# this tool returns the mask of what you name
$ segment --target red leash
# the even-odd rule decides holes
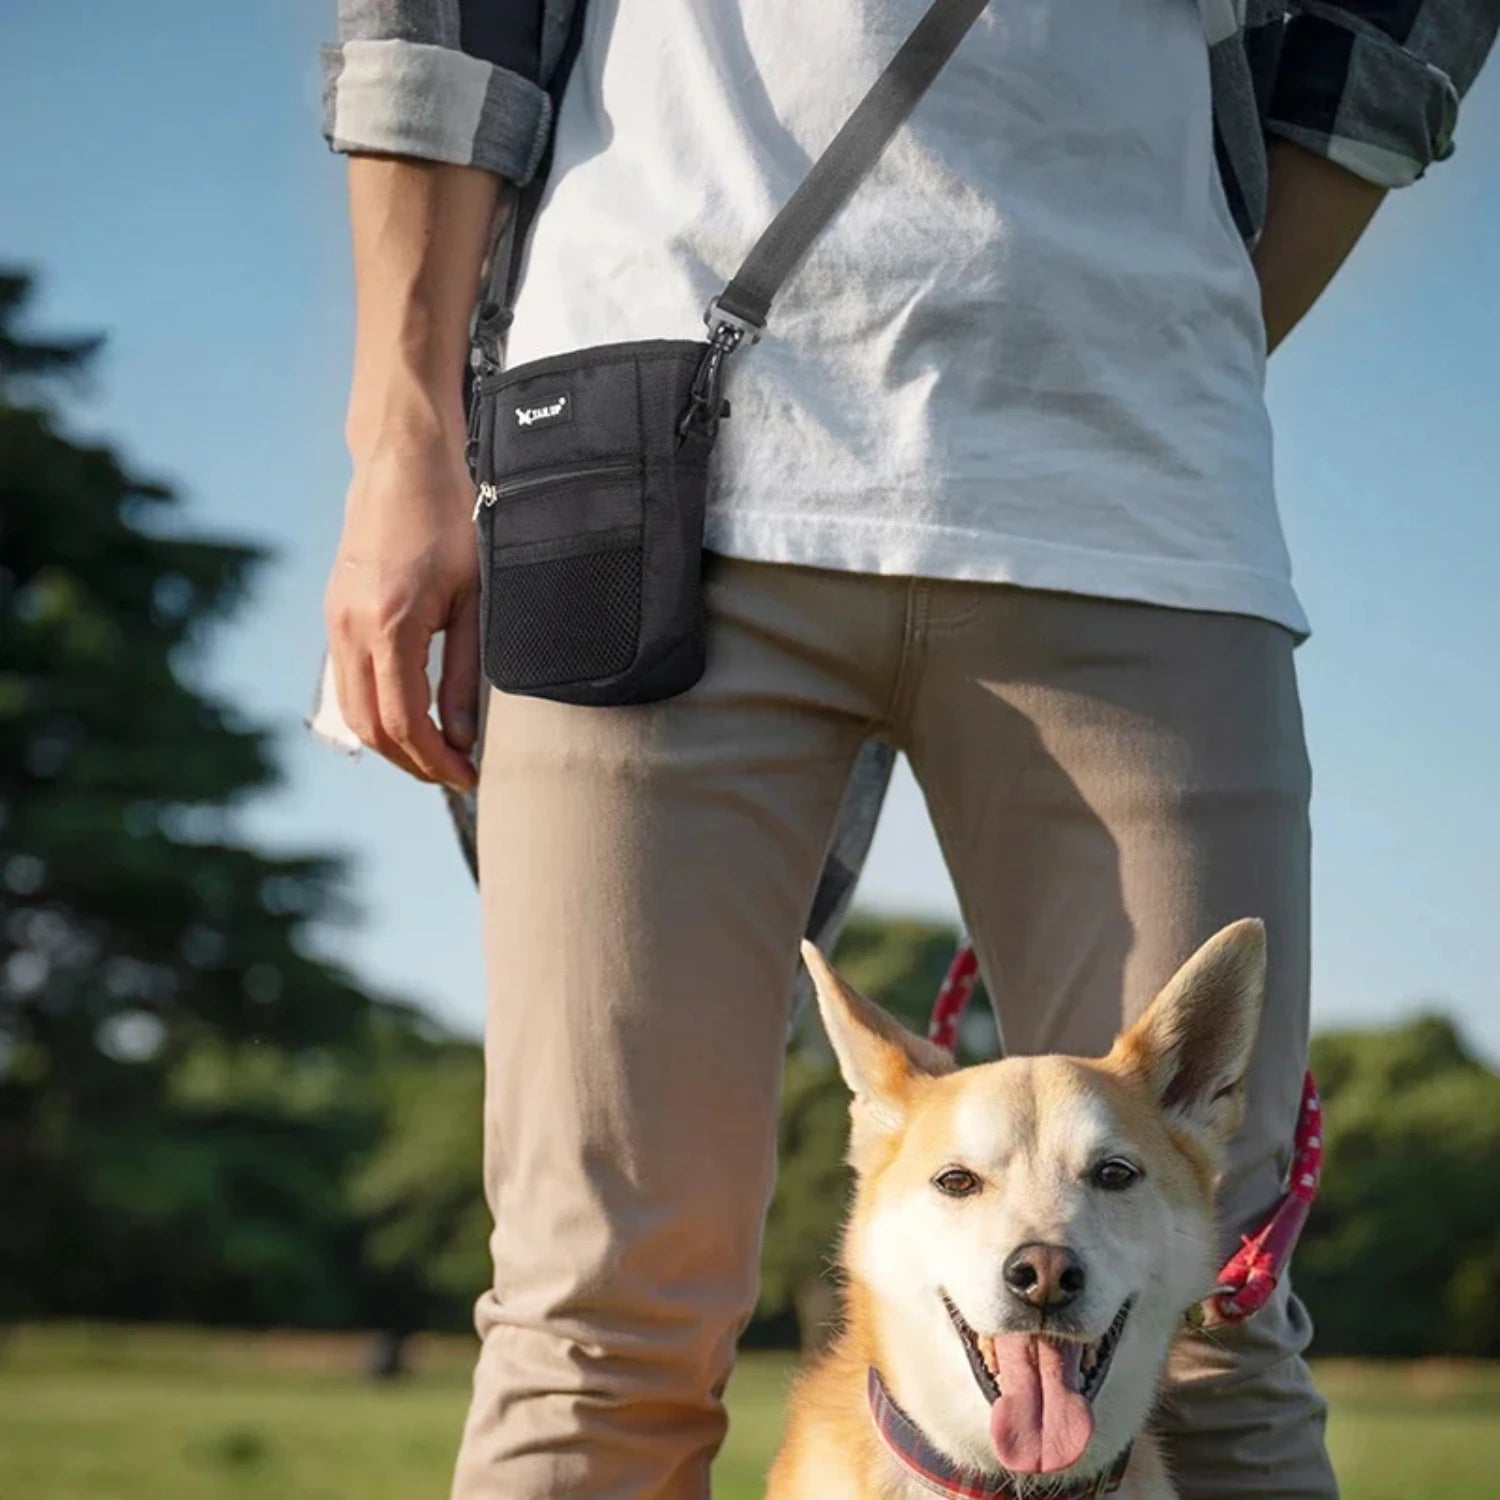
[[[1301,1105],[1296,1130],[1293,1162],[1286,1191],[1266,1224],[1255,1236],[1243,1236],[1241,1246],[1222,1269],[1211,1301],[1220,1320],[1238,1321],[1248,1317],[1266,1303],[1289,1262],[1316,1195],[1320,1180],[1323,1152],[1321,1105],[1313,1075],[1309,1070],[1304,1077]]]
[[[1216,1321],[1241,1321],[1265,1305],[1289,1262],[1318,1190],[1323,1154],[1321,1107],[1313,1075],[1306,1073],[1295,1137],[1293,1162],[1286,1190],[1265,1226],[1253,1236],[1243,1236],[1241,1246],[1221,1270],[1209,1301]],[[956,1049],[958,1025],[978,980],[978,961],[973,947],[961,941],[936,997],[928,1029],[928,1039],[952,1053]]]
[[[974,948],[962,941],[950,964],[937,996],[929,1024],[928,1039],[951,1053],[956,1050],[958,1024],[970,1000],[978,978],[978,961]]]

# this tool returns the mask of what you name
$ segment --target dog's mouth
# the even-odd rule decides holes
[[[1104,1334],[1093,1342],[1059,1334],[1029,1333],[982,1335],[972,1328],[945,1293],[943,1303],[959,1336],[978,1386],[991,1408],[991,1434],[998,1458],[1011,1472],[1046,1473],[1069,1467],[1080,1459],[1093,1431],[1092,1406],[1104,1384],[1132,1308],[1133,1298],[1125,1300]]]

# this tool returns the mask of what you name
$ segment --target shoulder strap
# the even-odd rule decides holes
[[[519,194],[513,213],[513,224],[500,309],[501,328],[508,328],[515,300],[525,245],[548,180],[553,160],[558,118],[564,93],[581,47],[588,0],[573,0],[573,8],[565,41],[547,88],[551,104],[551,120],[548,138],[536,170],[525,188]]]
[[[752,247],[724,292],[710,304],[706,321],[732,324],[755,339],[766,320],[773,299],[814,241],[878,159],[893,135],[922,97],[983,9],[988,0],[933,0],[920,21],[794,193]],[[519,196],[513,215],[502,298],[481,310],[486,328],[501,333],[510,323],[526,241],[549,176],[561,97],[580,48],[587,0],[576,0],[569,36],[548,89],[554,105],[552,133],[535,176]]]
[[[715,312],[756,332],[765,325],[772,300],[812,244],[874,164],[985,7],[986,0],[933,0],[926,13],[785,205],[755,243],[723,293],[709,306],[709,322]]]

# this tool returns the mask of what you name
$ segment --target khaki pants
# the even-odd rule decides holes
[[[490,705],[480,793],[480,856],[490,994],[485,1178],[494,1216],[494,1283],[477,1310],[482,1349],[454,1490],[456,1500],[702,1500],[726,1422],[720,1398],[755,1297],[763,1214],[773,1185],[776,1111],[797,945],[852,762],[867,735],[887,736],[904,750],[924,791],[999,1013],[1007,1051],[1100,1053],[1200,941],[1229,919],[1258,914],[1269,924],[1269,990],[1245,1123],[1222,1196],[1225,1252],[1276,1198],[1292,1137],[1306,1050],[1308,999],[1308,778],[1289,633],[1264,621],[976,584],[925,581],[716,560],[710,573],[711,647],[708,675],[689,695],[660,705],[600,711],[496,694]],[[1300,1357],[1310,1326],[1297,1299],[1282,1294],[1246,1326],[1182,1340],[1162,1421],[1183,1496],[1333,1497],[1320,1402]]]

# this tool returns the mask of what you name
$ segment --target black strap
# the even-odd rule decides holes
[[[985,7],[986,0],[934,0],[924,16],[786,204],[756,242],[717,302],[717,309],[757,328],[764,327],[772,300],[812,244],[873,165]]]
[[[507,314],[513,309],[518,286],[523,251],[550,174],[557,132],[557,121],[566,87],[582,43],[587,0],[575,0],[568,36],[547,87],[552,104],[552,119],[547,142],[537,169],[527,186],[522,190],[515,209],[515,222],[502,306]]]
[[[526,244],[550,174],[557,132],[557,120],[566,86],[581,48],[588,0],[574,0],[569,30],[546,89],[551,103],[551,122],[546,143],[534,175],[519,192],[506,227],[496,239],[487,276],[487,292],[476,309],[472,330],[472,342],[482,362],[497,360],[496,343],[510,326]],[[508,246],[502,278],[497,254],[508,238]],[[473,371],[472,364],[466,379],[465,402],[469,402]]]

